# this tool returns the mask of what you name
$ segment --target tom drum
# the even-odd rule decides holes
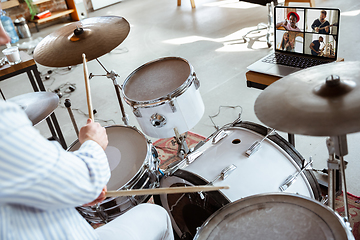
[[[157,138],[166,138],[174,136],[174,127],[181,134],[193,128],[200,120],[204,112],[204,105],[199,90],[200,85],[193,68],[186,59],[175,57],[167,57],[152,61],[147,63],[138,68],[127,77],[123,85],[123,92],[125,100],[132,108],[134,113],[141,128],[146,135]]]
[[[264,194],[251,196],[234,202],[227,205],[216,212],[203,224],[195,236],[194,240],[226,240],[239,239],[239,235],[244,240],[262,239],[277,240],[299,239],[314,240],[354,240],[349,224],[345,222],[339,215],[330,208],[315,200],[299,195],[291,195],[287,193],[275,193],[271,194]]]
[[[128,189],[154,188],[159,183],[157,171],[158,169],[158,160],[153,157],[152,151],[156,151],[152,145],[141,132],[134,127],[115,125],[106,127],[109,143],[105,151],[108,158],[109,164],[111,171],[111,177],[107,185],[107,190],[112,191]],[[123,197],[109,198],[105,199],[102,203],[92,207],[78,207],[77,209],[84,218],[93,223],[105,223],[112,220],[134,206],[147,200],[151,196],[143,196]],[[68,151],[74,151],[80,148],[80,144],[77,139],[69,148]]]

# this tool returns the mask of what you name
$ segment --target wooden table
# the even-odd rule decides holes
[[[13,65],[6,64],[0,68],[0,81],[3,81],[20,74],[26,73],[35,92],[42,91],[46,91],[40,76],[36,63],[33,58],[26,53],[20,50],[21,61],[22,60],[19,64]],[[54,112],[48,117],[46,119],[48,126],[53,138],[59,141],[63,148],[66,149],[67,147],[66,143],[58,123],[58,122]]]

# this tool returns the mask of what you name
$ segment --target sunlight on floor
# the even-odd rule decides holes
[[[236,0],[226,0],[224,1],[217,2],[211,3],[207,3],[202,5],[202,6],[215,7],[231,8],[242,9],[246,9],[258,7],[260,6],[258,4],[254,4],[246,2],[244,2]]]
[[[248,35],[244,43],[243,36],[252,29],[256,29],[256,25],[252,27],[249,27],[241,29],[233,33],[221,38],[210,38],[199,36],[194,35],[180,38],[171,39],[162,41],[167,44],[178,45],[189,44],[200,41],[210,41],[219,43],[223,43],[224,46],[220,48],[215,50],[221,52],[234,52],[247,51],[251,51],[259,49],[267,48],[266,37],[265,39],[266,30],[262,30]]]
[[[356,16],[360,14],[360,10],[352,10],[354,11],[349,11],[341,13],[341,16]]]

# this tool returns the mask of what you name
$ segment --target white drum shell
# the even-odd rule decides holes
[[[130,74],[126,79],[123,85],[123,93],[125,101],[132,107],[135,116],[141,128],[146,135],[156,138],[166,138],[175,136],[174,127],[181,134],[193,128],[200,120],[204,113],[205,107],[199,91],[200,84],[197,78],[193,68],[187,60],[179,57],[165,57],[147,63],[141,66]],[[161,124],[153,124],[154,116],[161,116]]]
[[[181,95],[171,100],[172,101],[176,109],[174,113],[171,107],[169,100],[160,105],[153,107],[142,107],[132,106],[137,108],[141,115],[141,117],[136,117],[137,120],[141,128],[146,135],[157,138],[166,138],[174,136],[174,128],[176,127],[179,133],[181,134],[193,128],[200,120],[204,113],[205,108],[199,91],[195,86],[195,84],[191,84],[191,86]],[[151,118],[154,114],[158,114],[165,117],[166,123],[164,126],[160,127],[153,126],[151,122]]]
[[[180,238],[181,234],[193,232],[193,227],[200,227],[201,223],[195,226],[193,221],[183,219],[185,212],[184,208],[191,202],[196,206],[202,206],[207,211],[220,204],[223,206],[231,202],[250,196],[262,193],[267,193],[280,192],[279,186],[291,175],[301,170],[299,166],[304,158],[285,140],[276,134],[276,135],[264,140],[261,145],[260,149],[248,158],[245,155],[246,150],[256,141],[263,139],[266,128],[254,123],[245,122],[233,127],[224,129],[228,135],[217,143],[212,144],[213,136],[202,146],[187,157],[190,157],[202,153],[199,157],[189,164],[184,160],[179,164],[167,170],[168,175],[162,178],[160,182],[160,187],[202,185],[212,181],[219,175],[224,168],[234,164],[237,168],[233,171],[223,180],[220,179],[212,184],[216,186],[229,186],[231,189],[219,190],[220,194],[214,192],[200,201],[198,196],[184,196],[182,200],[165,194],[160,195],[155,200],[167,210],[170,216],[174,230]],[[314,175],[310,171],[305,173],[300,174],[290,187],[285,191],[288,193],[299,194],[314,199],[321,200],[320,188]],[[210,197],[214,199],[211,208],[208,203]],[[194,210],[196,215],[205,214],[202,211]]]
[[[274,192],[280,192],[279,188],[282,184],[290,175],[300,171],[298,164],[282,149],[276,144],[267,138],[262,142],[259,150],[249,157],[244,156],[246,151],[255,141],[260,141],[264,136],[244,128],[233,128],[226,130],[229,135],[216,144],[212,144],[211,139],[197,151],[207,148],[201,156],[183,170],[191,172],[208,181],[212,181],[224,168],[232,164],[238,166],[226,179],[217,181],[213,184],[216,186],[230,186],[230,189],[225,189],[219,190],[231,201],[235,201],[241,198],[261,193]],[[309,197],[314,198],[313,192],[304,174],[300,174],[290,187],[285,192],[294,193]],[[240,139],[241,143],[237,144],[232,143],[235,139]]]

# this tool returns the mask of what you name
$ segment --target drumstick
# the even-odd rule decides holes
[[[221,189],[229,189],[229,187],[227,186],[219,186],[201,185],[203,186],[199,186],[177,187],[161,188],[147,189],[137,189],[127,190],[111,191],[107,191],[106,193],[106,197],[131,196],[136,195],[143,195],[164,194],[185,193],[193,192],[197,192],[214,191]]]
[[[87,99],[88,110],[89,114],[89,118],[93,120],[94,122],[94,118],[92,104],[91,98],[90,87],[88,75],[88,71],[86,61],[86,56],[83,52],[82,56],[83,58],[83,66],[84,70],[85,84]]]

